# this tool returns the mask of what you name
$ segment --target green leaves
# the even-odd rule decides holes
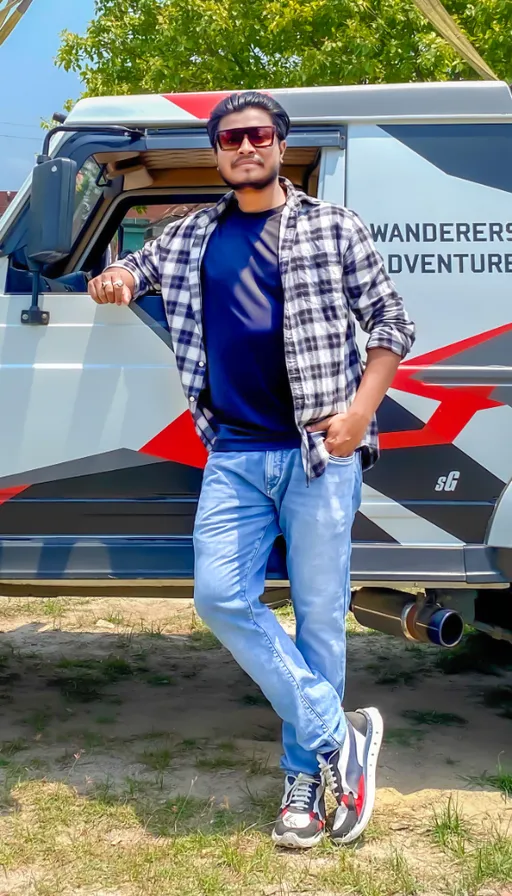
[[[96,0],[96,15],[83,36],[64,31],[57,64],[80,75],[87,95],[174,92],[246,88],[261,88],[476,78],[475,73],[462,61],[419,12],[411,0],[252,0],[170,0]],[[512,31],[510,27],[509,0],[479,0],[478,4],[463,0],[448,0],[446,6],[486,61],[504,79],[512,80]]]

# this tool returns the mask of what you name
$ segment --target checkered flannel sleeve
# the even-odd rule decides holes
[[[146,243],[143,248],[110,265],[110,267],[119,267],[129,271],[135,279],[135,289],[133,298],[136,299],[149,290],[161,291],[161,277],[162,265],[168,257],[170,242],[182,221],[177,221],[167,226],[159,237]]]
[[[377,250],[367,227],[355,212],[345,212],[345,228],[348,224],[345,250],[343,254],[343,290],[352,311],[364,331],[370,335],[366,349],[383,348],[389,350],[403,358],[409,353],[415,341],[415,326],[405,310],[403,301],[385,268],[383,258]]]

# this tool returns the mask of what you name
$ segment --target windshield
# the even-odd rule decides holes
[[[92,158],[88,158],[78,173],[76,178],[75,199],[75,208],[73,220],[73,240],[77,237],[83,226],[102,194],[102,188],[98,186],[97,182],[101,170],[99,165]]]

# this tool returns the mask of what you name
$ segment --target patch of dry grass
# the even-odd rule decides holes
[[[0,745],[0,896],[417,896],[487,896],[502,893],[512,880],[512,841],[506,822],[512,788],[509,767],[465,782],[479,789],[498,788],[502,793],[460,792],[461,801],[431,791],[433,798],[379,790],[376,812],[364,836],[354,847],[337,848],[327,839],[314,851],[301,854],[275,849],[269,836],[282,794],[272,745],[257,742],[275,739],[266,699],[244,679],[237,679],[224,702],[236,718],[249,721],[223,728],[224,718],[180,728],[180,688],[197,676],[199,703],[208,675],[230,661],[189,605],[174,612],[163,603],[143,620],[128,601],[44,603],[41,599],[0,599],[0,616],[7,628],[33,621],[97,634],[99,643],[73,653],[76,635],[66,641],[68,652],[14,657],[2,648],[0,673],[55,684],[41,700],[32,699],[17,713],[9,707],[12,727]],[[394,718],[387,727],[386,742],[404,763],[419,765],[416,754],[426,755],[428,736],[471,734],[473,722],[428,702],[401,710],[398,700]],[[397,650],[386,636],[373,637],[363,658],[366,677],[371,659],[378,683],[416,684],[423,675],[439,676],[435,653],[406,643]],[[509,682],[502,679],[481,708],[496,720],[493,709],[506,710]],[[368,632],[349,616],[351,650],[362,653]],[[147,729],[135,726],[137,707],[154,700],[160,714],[147,717]],[[289,629],[293,624],[293,613],[289,605],[275,611]],[[489,815],[472,812],[483,798],[492,810]],[[126,710],[131,688],[137,691],[135,709]],[[178,707],[167,731],[166,706]],[[455,661],[467,671],[469,659],[462,651]],[[114,686],[122,695],[114,709]],[[60,637],[50,631],[45,643]]]
[[[366,838],[354,848],[336,848],[327,841],[309,854],[298,854],[276,849],[268,836],[277,808],[276,792],[250,797],[243,809],[232,810],[211,799],[198,799],[186,794],[166,799],[157,790],[133,781],[119,793],[108,780],[80,796],[68,783],[51,783],[45,780],[21,780],[11,788],[11,802],[0,819],[0,863],[4,870],[4,892],[16,896],[75,896],[97,892],[127,896],[233,896],[296,894],[307,896],[476,896],[486,888],[499,887],[512,879],[512,839],[491,826],[475,829],[463,816],[455,802],[438,804],[426,829],[399,836],[386,825],[390,813],[379,810]]]

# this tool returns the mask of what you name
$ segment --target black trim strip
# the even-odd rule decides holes
[[[15,537],[0,539],[0,580],[75,579],[141,579],[145,580],[172,579],[193,579],[193,544],[191,536],[158,538],[146,537],[54,537],[32,538]],[[393,544],[355,543],[352,555],[352,581],[398,582],[457,583],[483,586],[509,582],[512,568],[512,550],[496,549],[481,545],[473,546],[419,547]],[[267,573],[267,579],[286,580],[286,571],[283,567],[284,555],[277,543]]]

